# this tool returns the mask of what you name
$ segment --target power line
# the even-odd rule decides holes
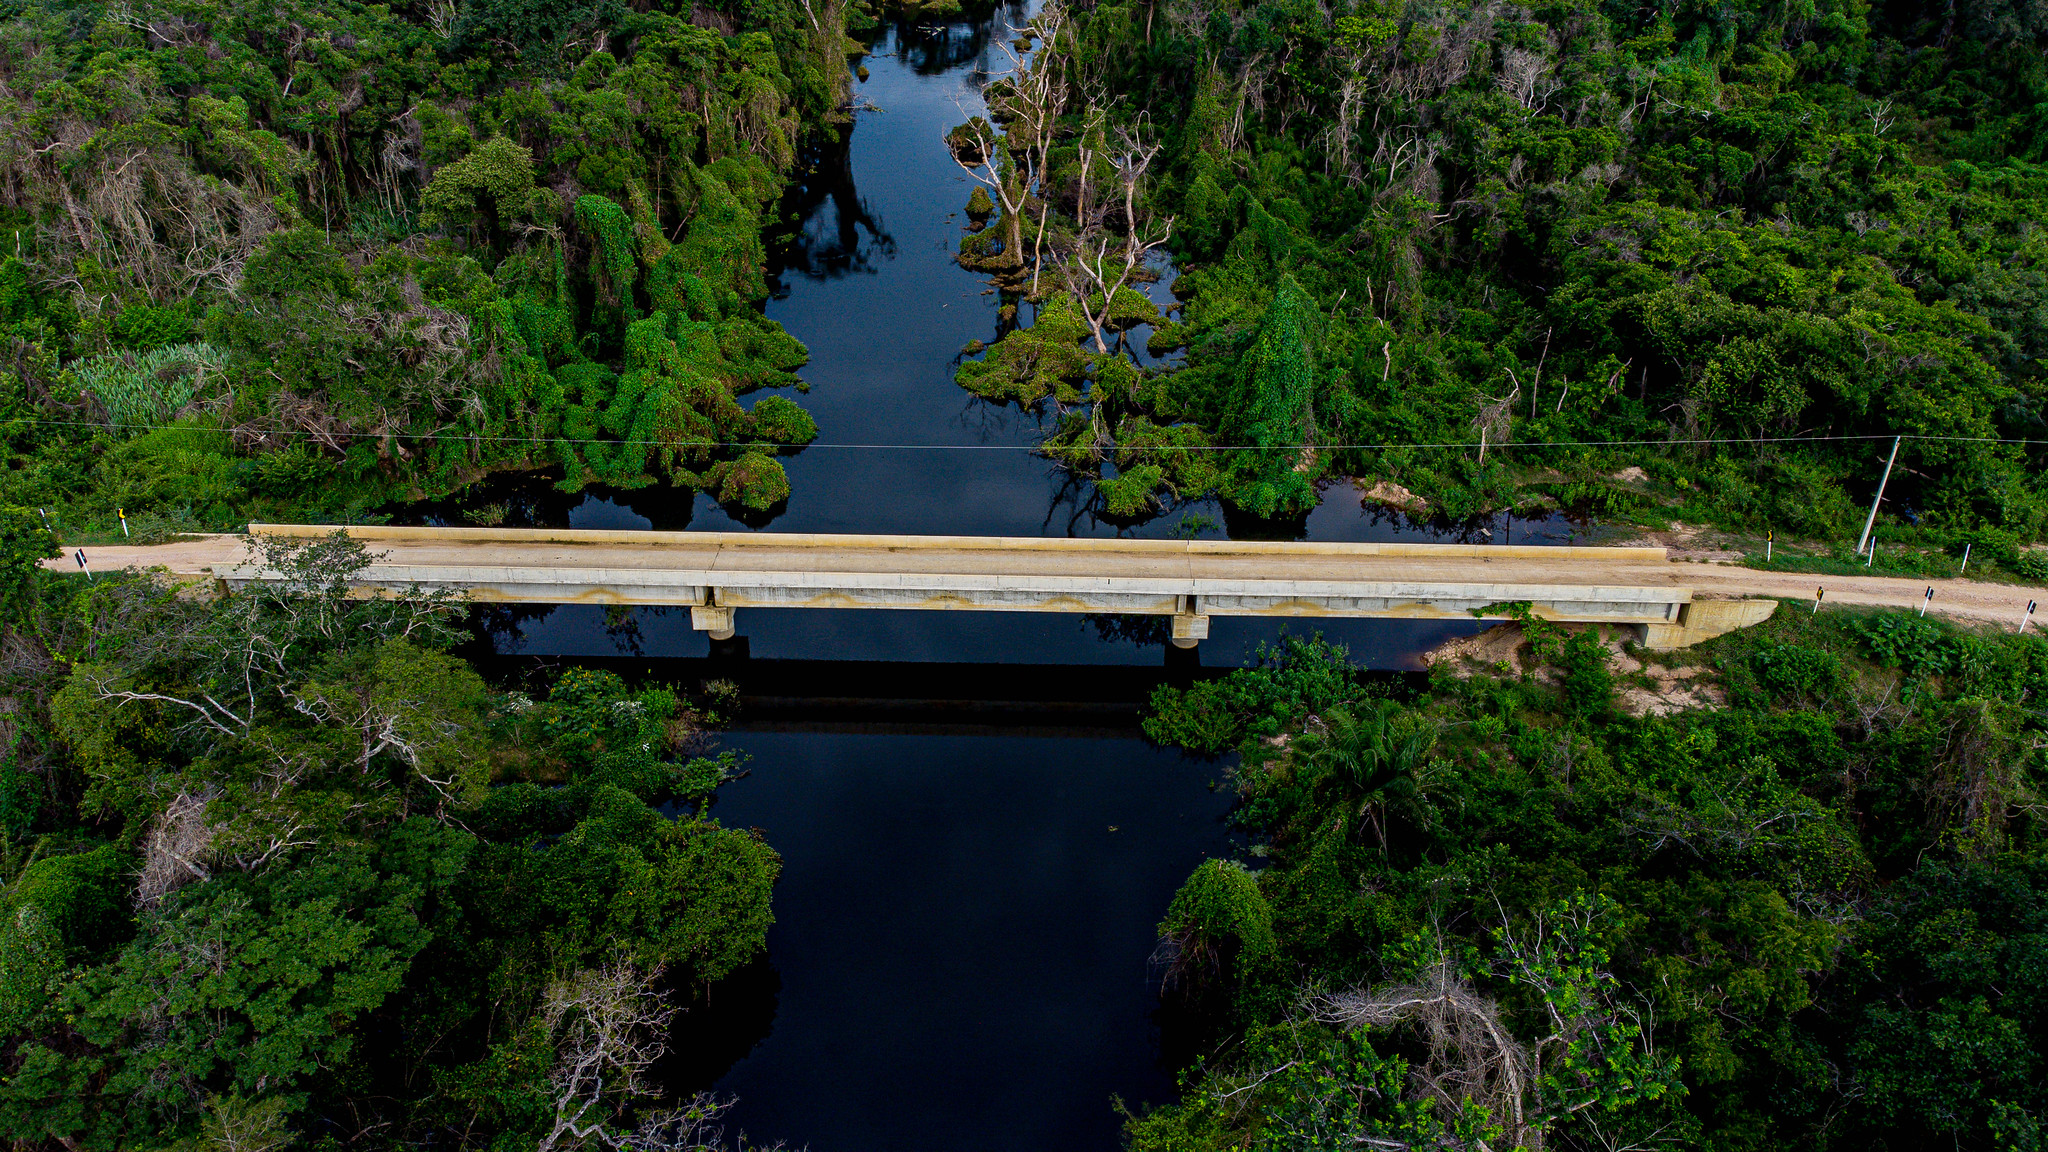
[[[303,429],[250,430],[249,435],[335,439],[462,442],[467,443],[582,444],[660,448],[715,448],[786,447],[798,449],[914,451],[1045,451],[1045,444],[945,444],[818,442],[782,445],[767,441],[682,441],[557,437],[499,436],[447,433],[316,432]],[[1514,448],[1746,445],[1872,441],[1901,438],[1919,441],[2027,445],[2048,445],[2048,440],[2007,438],[1878,433],[1846,435],[1669,439],[1508,441],[1489,444],[1495,450]],[[160,430],[227,431],[180,424],[120,424],[18,416],[10,422],[119,431],[156,431]],[[1325,450],[1470,449],[1475,442],[1391,442],[1306,445]],[[1301,451],[1304,445],[1144,445],[1129,450],[1147,452]]]

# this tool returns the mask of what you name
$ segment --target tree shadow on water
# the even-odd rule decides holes
[[[783,219],[796,222],[793,230],[772,251],[768,273],[779,294],[786,273],[817,280],[829,280],[857,274],[872,275],[896,253],[896,241],[856,187],[850,153],[852,135],[858,125],[849,125],[837,140],[820,144],[807,155],[808,171],[787,188],[780,207]]]
[[[654,1068],[656,1082],[663,1084],[671,1097],[682,1097],[711,1088],[771,1034],[778,1006],[782,978],[765,952],[724,979],[707,987],[673,990],[674,1001],[688,1009],[677,1015],[668,1036],[669,1050]]]

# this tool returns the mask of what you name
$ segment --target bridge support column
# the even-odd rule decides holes
[[[707,632],[713,641],[723,641],[731,639],[735,632],[735,608],[713,605],[691,606],[691,623],[694,630]]]
[[[1196,647],[1199,642],[1208,637],[1210,617],[1203,614],[1181,613],[1172,617],[1171,634],[1171,642],[1176,647],[1187,649]]]

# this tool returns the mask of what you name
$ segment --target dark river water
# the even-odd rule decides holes
[[[1116,1149],[1120,1124],[1112,1096],[1135,1108],[1169,1099],[1173,1080],[1161,1061],[1154,931],[1175,889],[1202,858],[1232,851],[1220,767],[1147,746],[1135,730],[1139,706],[1156,682],[1238,664],[1282,624],[1217,617],[1200,652],[1172,655],[1156,636],[1109,621],[1031,614],[742,610],[738,638],[714,649],[683,612],[564,608],[499,616],[490,638],[497,654],[522,664],[596,663],[679,683],[726,676],[745,694],[741,723],[724,741],[751,756],[751,775],[724,790],[715,812],[728,825],[760,828],[786,861],[766,960],[717,988],[677,1033],[678,1088],[713,1087],[738,1098],[729,1123],[752,1139],[833,1152]],[[660,488],[556,494],[545,477],[502,478],[455,501],[413,509],[410,519],[453,522],[463,504],[507,503],[510,522],[620,528],[1010,535],[1261,535],[1315,539],[1564,543],[1573,533],[1562,521],[1420,527],[1362,504],[1350,484],[1334,485],[1304,523],[1237,523],[1212,504],[1181,507],[1140,526],[1111,524],[1089,512],[1089,496],[1029,450],[1043,432],[1036,416],[972,399],[951,381],[964,343],[995,338],[1001,298],[953,261],[972,184],[940,144],[944,131],[983,109],[977,89],[1008,62],[991,44],[1026,18],[1021,6],[983,20],[896,26],[877,33],[854,124],[791,191],[768,312],[810,348],[803,404],[819,422],[821,442],[787,461],[793,498],[765,524],[740,525],[707,498]],[[1466,622],[1324,621],[1317,626],[1372,668],[1415,668],[1420,650],[1478,627]],[[1167,304],[1171,268],[1149,290]]]

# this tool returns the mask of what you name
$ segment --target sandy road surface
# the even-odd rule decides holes
[[[2040,601],[2048,623],[2048,589],[1956,579],[1930,581],[1880,576],[1837,576],[1768,572],[1727,565],[1663,560],[1662,549],[1310,544],[1152,541],[779,536],[706,533],[592,533],[459,530],[413,538],[365,540],[385,564],[412,566],[501,566],[659,570],[995,573],[1022,575],[1155,576],[1267,580],[1388,580],[1684,588],[1705,599],[1762,596],[1811,600],[1817,585],[1827,588],[1825,603],[1917,608],[1929,583],[1936,589],[1930,613],[2014,628],[2029,599]],[[87,559],[98,571],[160,566],[180,575],[226,574],[248,560],[248,536],[211,535],[163,545],[86,547]],[[77,571],[69,556],[47,563],[58,570]]]

